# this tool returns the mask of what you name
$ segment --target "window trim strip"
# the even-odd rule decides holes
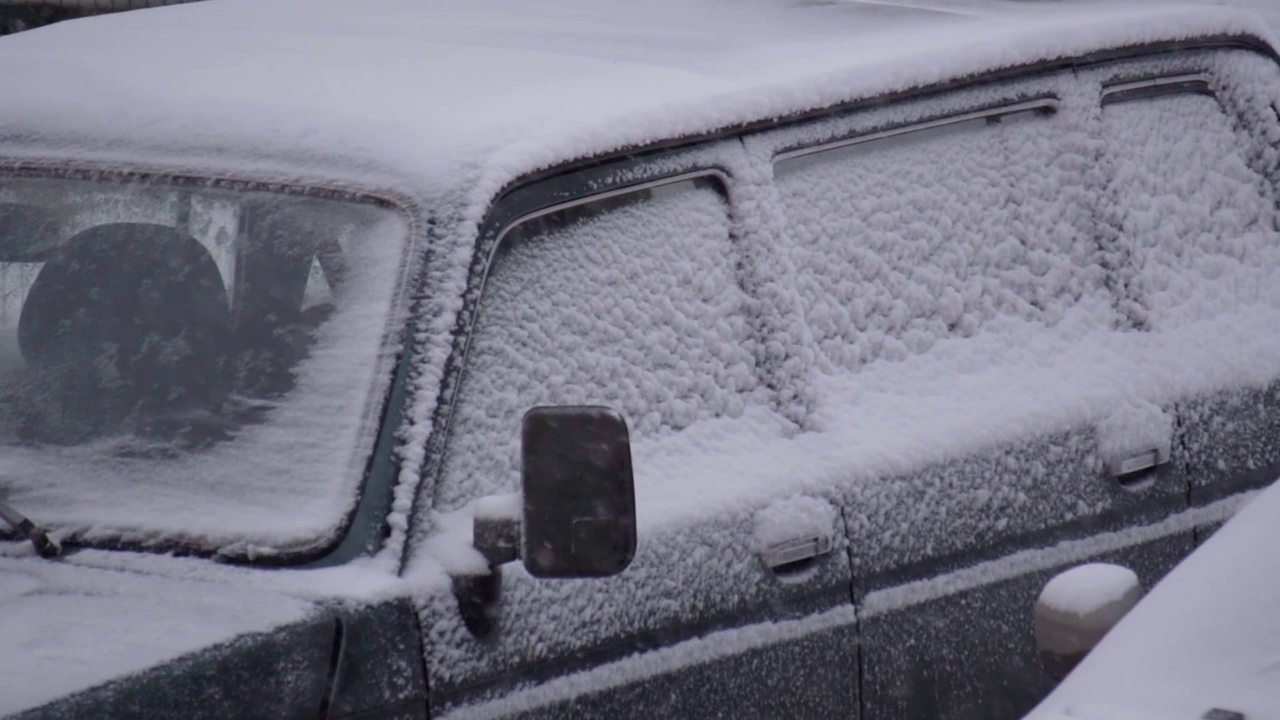
[[[1134,100],[1145,99],[1178,94],[1199,94],[1217,98],[1210,84],[1212,77],[1207,73],[1199,72],[1155,77],[1118,83],[1102,87],[1101,106]]]
[[[497,233],[492,250],[486,264],[486,280],[488,267],[506,235],[513,229],[520,224],[566,210],[642,191],[702,178],[710,177],[718,180],[728,194],[730,186],[728,174],[720,170],[709,168],[691,171],[612,189],[598,193],[580,197],[523,214],[505,223]]]
[[[985,109],[971,111],[842,139],[811,146],[792,149],[776,154],[773,159],[774,167],[783,162],[821,153],[917,132],[944,127],[980,119],[999,118],[1024,112],[1039,111],[1048,114],[1056,113],[1060,104],[1059,99],[1052,97],[1044,97]]]

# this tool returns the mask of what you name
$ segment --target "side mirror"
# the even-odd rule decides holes
[[[477,501],[473,521],[473,544],[489,564],[489,574],[454,577],[454,592],[465,627],[477,638],[487,637],[494,628],[489,608],[501,598],[499,566],[521,558],[531,576],[542,578],[592,578],[616,575],[629,566],[636,550],[636,515],[629,435],[624,418],[611,408],[595,406],[534,407],[525,414],[522,425],[522,494],[482,498]]]
[[[1142,598],[1142,589],[1138,576],[1131,570],[1123,566],[1101,563],[1090,563],[1068,569],[1054,576],[1044,587],[1035,605],[1034,612],[1036,641],[1041,656],[1054,679],[1060,682]]]
[[[618,574],[629,566],[636,549],[636,517],[633,476],[628,429],[624,418],[611,408],[595,406],[567,406],[563,407],[535,407],[524,415],[522,430],[523,538],[520,556],[531,575],[542,578],[578,578],[605,577]]]

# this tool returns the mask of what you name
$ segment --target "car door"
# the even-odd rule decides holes
[[[773,159],[776,188],[808,318],[822,362],[815,378],[818,415],[846,457],[841,481],[861,631],[863,713],[866,718],[1018,716],[1051,687],[1052,679],[1038,662],[1029,612],[1040,589],[1056,569],[1089,558],[1107,557],[1133,567],[1149,585],[1191,549],[1190,533],[1168,519],[1188,506],[1172,403],[1153,402],[1140,387],[1079,385],[1049,360],[1072,352],[1077,338],[1132,332],[1114,258],[1094,219],[1098,198],[1097,94],[1065,71],[858,109],[751,140],[748,152]]]
[[[856,717],[856,635],[844,527],[834,494],[821,488],[788,489],[785,478],[741,460],[753,446],[782,442],[797,431],[787,379],[806,371],[778,340],[766,256],[740,143],[724,142],[570,173],[517,189],[498,200],[483,225],[436,428],[428,447],[431,505],[417,516],[419,562],[440,562],[465,585],[467,529],[478,500],[519,489],[519,428],[522,414],[533,406],[599,404],[617,409],[629,422],[637,491],[639,547],[630,568],[609,579],[537,581],[518,562],[499,567],[500,595],[484,608],[493,629],[482,638],[468,629],[454,594],[424,594],[420,599],[432,709],[449,717]]]
[[[1189,53],[1142,65],[1100,69],[1090,74],[1102,85],[1102,121],[1111,180],[1109,191],[1123,200],[1112,221],[1118,243],[1132,259],[1128,290],[1152,332],[1187,336],[1184,363],[1200,362],[1208,368],[1177,406],[1182,441],[1186,450],[1191,504],[1200,508],[1234,507],[1240,495],[1270,483],[1280,474],[1280,374],[1266,329],[1274,322],[1280,299],[1274,289],[1280,254],[1274,150],[1280,127],[1275,108],[1280,75],[1274,58],[1247,49]],[[1219,524],[1224,514],[1218,511],[1196,528],[1198,541]],[[1216,342],[1198,343],[1197,327],[1215,327]]]

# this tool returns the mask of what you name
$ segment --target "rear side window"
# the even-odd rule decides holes
[[[900,359],[926,350],[942,337],[972,335],[996,314],[1052,323],[1084,295],[1101,293],[1102,277],[1082,213],[1083,176],[1079,157],[1064,149],[1068,130],[1048,104],[1015,112],[978,114],[880,134],[841,148],[780,161],[775,167],[810,325],[825,356],[839,366],[853,367],[877,358]]]
[[[1154,328],[1210,316],[1261,299],[1261,293],[1274,284],[1280,253],[1274,192],[1267,181],[1247,164],[1248,145],[1214,97],[1199,91],[1149,94],[1115,91],[1103,98],[1102,122],[1107,180],[1102,219],[1107,223],[1111,242],[1129,257],[1126,293],[1138,305],[1141,323]]]
[[[730,233],[729,207],[717,180],[698,179],[642,190],[527,220],[506,232],[493,259],[471,335],[465,370],[452,416],[436,507],[450,509],[480,495],[516,490],[519,482],[519,428],[524,411],[545,404],[603,404],[621,411],[630,425],[633,441],[669,435],[705,418],[739,415],[758,388],[744,314],[744,294],[737,280],[735,249]]]

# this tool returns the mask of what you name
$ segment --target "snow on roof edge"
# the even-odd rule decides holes
[[[562,142],[539,132],[517,140],[489,156],[476,175],[458,219],[460,226],[476,227],[498,198],[520,186],[562,174],[586,164],[603,163],[629,154],[645,154],[703,143],[785,123],[800,122],[833,113],[851,112],[867,105],[972,86],[987,79],[1004,78],[1081,64],[1112,61],[1185,45],[1189,48],[1235,47],[1263,52],[1280,62],[1280,40],[1254,11],[1232,8],[1175,5],[1183,12],[1138,13],[1134,15],[1180,18],[1169,30],[1116,26],[1114,16],[1096,22],[1106,33],[1090,46],[1072,47],[1069,33],[1029,32],[1024,41],[1051,39],[1044,52],[1023,58],[983,62],[981,52],[962,59],[969,65],[954,64],[953,72],[930,72],[929,62],[945,55],[944,51],[913,56],[914,64],[897,85],[875,76],[857,83],[869,68],[862,66],[831,71],[824,82],[815,82],[813,99],[807,103],[753,103],[751,98],[727,98],[724,104],[744,107],[761,106],[760,111],[746,111],[698,126],[673,122],[665,132],[629,136],[619,131],[610,142],[608,136],[619,126],[605,122],[594,128],[583,128],[574,139],[581,152],[561,152]],[[679,116],[674,108],[653,108],[651,116]],[[1129,42],[1115,42],[1128,31],[1134,33]],[[853,74],[855,82],[842,82],[845,74]],[[779,96],[790,91],[777,87]]]

